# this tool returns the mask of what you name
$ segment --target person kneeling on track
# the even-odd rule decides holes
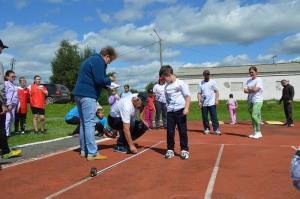
[[[133,142],[135,140],[144,134],[149,128],[144,121],[140,121],[136,120],[136,117],[139,112],[143,111],[143,108],[147,105],[148,101],[148,96],[146,92],[141,92],[137,95],[133,94],[131,97],[121,98],[113,108],[112,108],[108,117],[108,122],[111,128],[115,130],[119,131],[119,137],[117,140],[117,144],[114,148],[114,152],[131,153],[137,153],[137,149]]]

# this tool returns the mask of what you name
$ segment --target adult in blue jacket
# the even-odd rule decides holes
[[[110,85],[113,80],[114,82],[114,77],[107,77],[106,72],[107,65],[117,58],[117,54],[113,47],[108,46],[101,49],[100,54],[95,54],[86,59],[81,65],[79,71],[77,81],[73,92],[78,109],[80,118],[80,136],[81,156],[85,157],[89,160],[97,160],[106,159],[107,157],[98,153],[98,148],[96,144],[94,134],[96,122],[95,117],[96,103],[101,93],[102,89]]]

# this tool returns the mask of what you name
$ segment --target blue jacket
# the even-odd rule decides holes
[[[77,106],[76,106],[73,108],[66,114],[64,120],[65,118],[65,121],[72,119],[74,117],[75,117],[79,118],[79,114]]]
[[[111,81],[109,77],[106,75],[106,71],[107,65],[101,55],[97,54],[94,54],[81,63],[77,80],[75,87],[73,91],[74,96],[86,97],[93,98],[97,100],[99,98],[102,88],[106,88],[104,87],[111,85]]]

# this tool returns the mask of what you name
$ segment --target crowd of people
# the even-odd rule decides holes
[[[1,87],[0,92],[0,96],[1,112],[0,110],[1,138],[0,136],[2,158],[10,158],[22,155],[22,150],[11,150],[8,145],[7,140],[12,132],[12,128],[14,125],[14,130],[16,134],[25,134],[26,130],[27,105],[29,101],[31,110],[33,115],[33,119],[34,133],[45,133],[45,97],[48,93],[46,88],[42,85],[40,85],[41,79],[39,75],[34,75],[34,83],[27,87],[27,82],[25,77],[19,77],[19,85],[18,87],[15,81],[17,77],[13,70],[7,70],[4,74],[4,69],[2,64],[0,62],[0,83]],[[0,39],[0,54],[6,48],[9,46],[4,45]],[[40,123],[40,128],[38,128],[38,123]]]
[[[189,112],[191,97],[188,85],[183,81],[177,78],[173,72],[173,68],[169,65],[162,66],[158,72],[159,78],[154,87],[145,92],[134,94],[130,92],[129,85],[124,85],[124,92],[119,95],[116,89],[111,87],[112,83],[116,81],[116,76],[107,76],[106,71],[108,65],[118,57],[114,48],[108,46],[101,49],[100,54],[95,54],[86,59],[80,66],[76,83],[73,93],[76,104],[65,116],[65,120],[68,124],[77,125],[73,133],[80,136],[80,155],[88,160],[102,160],[108,157],[101,154],[95,141],[95,130],[97,135],[105,135],[112,138],[116,138],[116,144],[113,150],[117,152],[128,153],[137,153],[138,151],[134,141],[153,128],[165,128],[167,133],[167,148],[164,157],[169,160],[174,157],[175,139],[175,129],[178,128],[181,150],[180,155],[182,159],[190,158],[187,129],[187,116]],[[25,76],[19,78],[19,88],[15,83],[16,76],[14,71],[10,70],[6,71],[4,79],[3,67],[1,63],[0,77],[1,129],[1,149],[3,158],[9,158],[21,155],[22,150],[11,150],[8,145],[7,139],[11,132],[13,123],[15,123],[15,131],[21,134],[26,133],[26,124],[27,104],[29,100],[33,118],[34,133],[45,133],[45,97],[48,93],[46,88],[40,84],[42,79],[39,75],[34,76],[34,83],[27,87]],[[201,110],[204,130],[204,134],[209,134],[211,129],[208,114],[210,117],[214,134],[221,135],[217,113],[217,107],[219,103],[219,92],[216,81],[210,78],[210,70],[203,70],[203,80],[199,82],[197,95],[198,105]],[[251,117],[253,130],[249,137],[255,139],[262,138],[261,127],[261,110],[263,103],[263,83],[261,78],[257,76],[257,68],[253,66],[248,69],[250,77],[245,84],[244,91],[248,96],[248,110]],[[286,125],[290,127],[294,126],[292,111],[292,106],[294,94],[294,88],[286,80],[282,80],[283,92],[279,102],[283,101],[286,118]],[[97,103],[102,90],[111,88],[111,94],[108,99],[110,109],[107,119],[104,115],[103,108]],[[230,93],[227,105],[231,120],[230,124],[235,125],[237,121],[237,116],[238,103]],[[7,47],[0,39],[0,53]],[[38,120],[41,124],[38,129]]]

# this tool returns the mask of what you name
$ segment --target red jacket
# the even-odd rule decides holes
[[[151,96],[149,96],[148,99],[148,105],[145,107],[149,110],[154,110],[155,106],[154,108],[154,103],[155,99],[153,95]]]
[[[22,114],[26,114],[27,112],[27,104],[29,97],[29,89],[27,88],[18,87],[18,93],[19,101],[18,108],[17,112]]]
[[[45,97],[47,94],[48,93],[46,88],[42,85],[31,84],[28,88],[30,92],[30,106],[33,107],[43,109],[45,109]]]

